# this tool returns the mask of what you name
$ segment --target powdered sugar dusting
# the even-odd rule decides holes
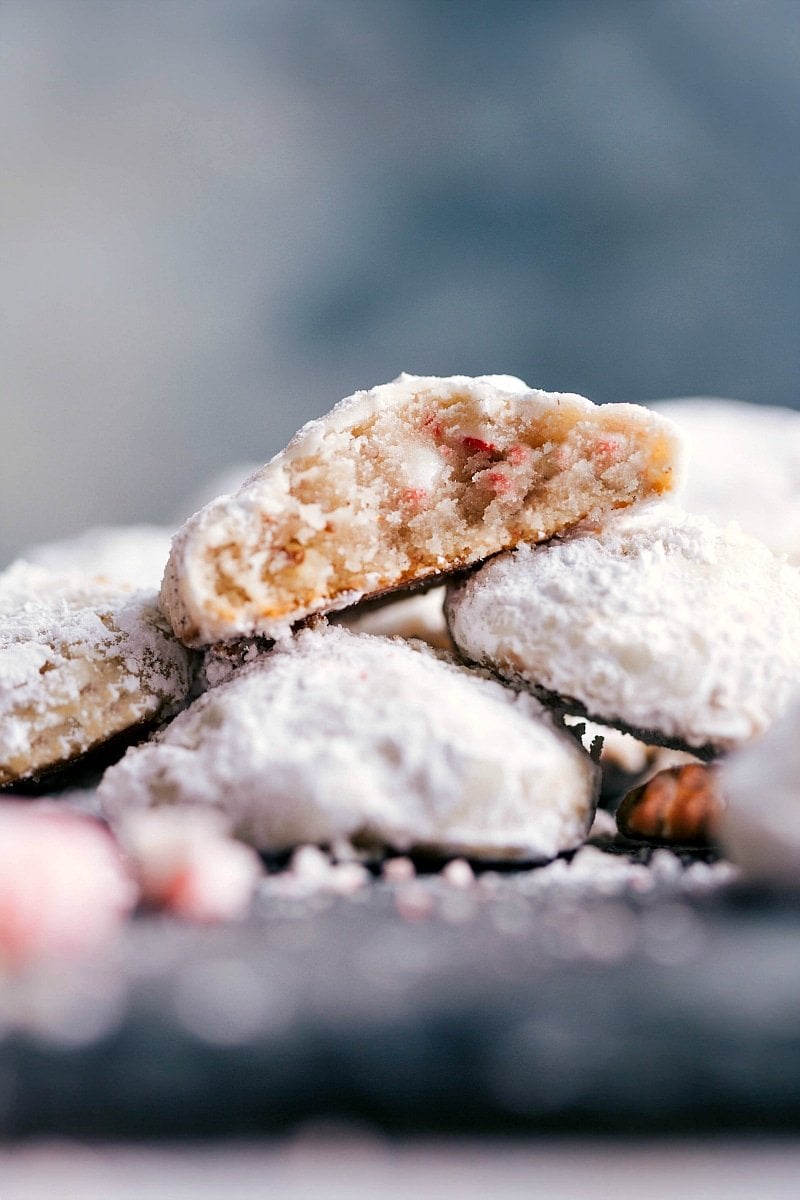
[[[548,723],[538,702],[464,668],[422,646],[324,627],[302,632],[201,697],[153,742],[130,752],[106,773],[98,793],[105,810],[113,815],[132,807],[184,802],[225,808],[238,835],[268,850],[347,837],[404,850],[415,846],[448,853],[522,860],[546,859],[583,841],[593,809],[597,769],[573,738]]]
[[[628,893],[643,894],[663,889],[676,892],[701,893],[728,885],[738,877],[739,872],[732,864],[722,861],[711,863],[699,861],[685,866],[677,855],[667,849],[655,850],[646,863],[594,846],[588,845],[581,848],[570,861],[560,859],[526,876],[521,883],[525,890],[540,896],[547,894],[557,897],[559,893],[617,895]]]
[[[537,548],[526,546],[493,560],[449,595],[448,620],[456,643],[468,658],[493,666],[505,676],[561,696],[572,710],[583,710],[604,723],[652,733],[651,739],[686,748],[718,750],[734,746],[762,732],[789,702],[800,671],[800,574],[732,524],[723,530],[708,520],[656,505],[645,518],[620,517],[599,531],[584,530]]]

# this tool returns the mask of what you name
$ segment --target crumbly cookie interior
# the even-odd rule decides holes
[[[194,656],[176,641],[155,602],[155,593],[132,590],[80,575],[60,574],[19,560],[0,575],[0,786],[30,778],[81,755],[127,729],[175,710],[182,703],[192,682]]]
[[[63,660],[60,668],[52,670],[51,681],[41,700],[13,706],[6,714],[7,720],[26,724],[30,732],[27,741],[21,743],[18,751],[4,755],[0,764],[0,786],[35,776],[56,764],[64,763],[104,743],[111,736],[154,716],[164,704],[144,686],[139,692],[121,690],[121,681],[126,678],[125,662],[119,658]]]
[[[670,489],[671,445],[667,437],[632,419],[627,406],[599,407],[590,413],[569,403],[544,405],[533,412],[516,397],[491,412],[467,391],[436,395],[426,389],[400,407],[381,409],[348,429],[333,429],[305,455],[300,451],[286,459],[280,504],[265,504],[257,518],[236,522],[236,536],[206,547],[207,581],[221,616],[226,608],[257,623],[336,604],[338,597],[376,593],[465,566],[522,541],[541,541],[582,520]]]

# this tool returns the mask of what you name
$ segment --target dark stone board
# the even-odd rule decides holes
[[[245,924],[203,929],[152,916],[135,920],[113,951],[77,971],[3,985],[4,1034],[0,1047],[0,1118],[6,1138],[48,1133],[86,1137],[169,1137],[272,1133],[324,1118],[355,1119],[396,1133],[538,1131],[776,1131],[800,1129],[800,901],[796,895],[758,892],[734,885],[691,896],[664,882],[644,893],[536,887],[535,871],[491,873],[467,889],[453,888],[433,873],[413,884],[417,905],[400,916],[396,889],[377,879],[351,898],[265,899]]]

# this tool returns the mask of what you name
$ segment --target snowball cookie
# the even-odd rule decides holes
[[[800,565],[800,414],[794,410],[729,400],[695,398],[657,402],[654,409],[674,420],[685,436],[688,450],[688,474],[680,502],[687,510],[705,515],[723,525],[734,518],[747,533],[757,537],[777,555],[786,555],[793,564]]]
[[[364,632],[382,636],[421,640],[437,649],[452,650],[453,646],[444,615],[445,588],[440,586],[427,591],[408,595],[401,595],[375,601],[366,601],[335,614],[332,619],[355,632]]]
[[[800,674],[800,574],[732,524],[724,529],[664,505],[646,521],[618,518],[599,531],[584,529],[540,547],[525,546],[497,557],[449,592],[446,610],[453,639],[466,659],[489,666],[504,678],[556,699],[570,711],[582,711],[599,722],[632,731],[644,741],[670,746],[704,756],[733,747],[762,732],[786,707]]]
[[[367,844],[507,860],[545,860],[584,841],[594,809],[598,770],[573,736],[553,726],[537,701],[433,652],[423,644],[384,639],[331,626],[303,630],[204,695],[148,744],[131,750],[106,772],[97,793],[104,812],[113,820],[130,809],[163,804],[203,804],[225,810],[237,835],[265,851],[280,851],[298,844],[348,838]]]
[[[29,547],[21,554],[24,560],[57,572],[78,572],[136,588],[159,589],[170,548],[172,531],[164,527],[153,525],[132,525],[128,526],[101,526],[90,529],[75,537]]]
[[[800,704],[796,696],[791,708],[764,736],[730,757],[720,768],[720,786],[725,806],[716,830],[717,837],[727,854],[751,878],[797,886],[800,882]]]
[[[346,398],[323,419],[309,422],[283,451],[231,496],[220,497],[192,517],[176,534],[162,587],[161,604],[176,633],[188,645],[201,646],[255,634],[278,638],[305,615],[336,609],[471,564],[522,540],[539,541],[578,522],[671,489],[678,437],[670,421],[631,404],[598,407],[579,396],[530,390],[521,381],[504,376],[434,378],[403,375],[393,382]]]
[[[0,785],[35,776],[44,770],[66,762],[128,728],[172,712],[186,696],[191,683],[193,656],[174,638],[157,606],[155,592],[136,592],[78,575],[62,575],[19,561],[0,574]]]

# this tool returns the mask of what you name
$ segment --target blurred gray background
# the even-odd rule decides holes
[[[0,0],[0,118],[3,170],[0,204],[0,393],[4,449],[0,486],[0,561],[28,543],[103,522],[170,520],[205,478],[231,461],[267,458],[304,421],[354,389],[386,381],[403,369],[426,374],[513,372],[544,388],[579,391],[601,401],[705,393],[794,406],[800,362],[800,5],[793,0],[492,0]]]

